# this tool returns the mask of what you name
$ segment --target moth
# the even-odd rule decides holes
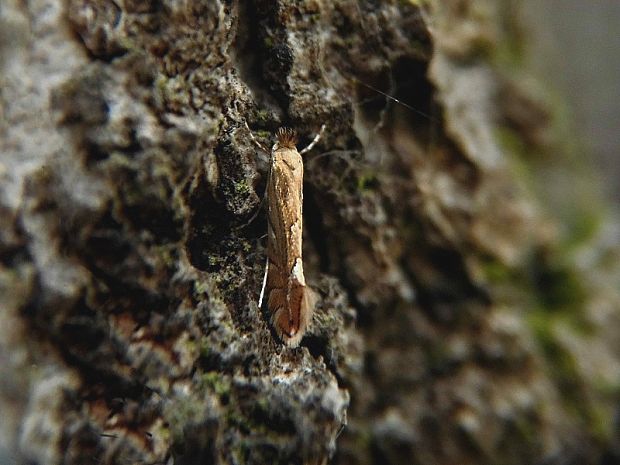
[[[297,139],[294,131],[288,128],[281,128],[276,132],[277,140],[269,153],[254,137],[248,127],[252,140],[264,151],[270,154],[270,166],[267,184],[268,233],[267,262],[258,304],[260,309],[265,297],[271,317],[271,321],[279,338],[289,347],[297,347],[309,325],[314,307],[314,300],[312,291],[306,284],[303,267],[302,250],[303,215],[303,164],[302,155],[311,150],[321,138],[326,125],[322,125],[321,130],[310,144],[299,152],[296,147]]]

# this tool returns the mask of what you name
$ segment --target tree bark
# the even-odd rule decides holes
[[[515,0],[388,1],[354,0],[209,0],[204,2],[75,0],[7,1],[1,6],[0,207],[0,458],[9,463],[48,464],[454,464],[600,463],[618,459],[618,431],[612,421],[620,390],[620,317],[618,225],[605,215],[605,202],[596,195],[594,177],[562,125],[561,107],[523,65],[528,45]],[[261,201],[268,173],[268,157],[253,145],[245,123],[268,148],[278,126],[293,127],[305,146],[324,122],[327,129],[317,147],[305,156],[303,256],[306,279],[317,295],[316,311],[299,349],[284,346],[270,325],[268,312],[257,307],[266,254],[266,214]]]

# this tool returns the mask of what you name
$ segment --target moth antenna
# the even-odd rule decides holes
[[[259,149],[268,154],[270,153],[270,150],[267,148],[256,139],[246,120],[244,118],[244,124],[249,134],[251,139],[253,142]]]
[[[325,130],[326,126],[325,122],[321,127],[319,132],[308,146],[303,149],[299,152],[301,156],[309,151],[318,143],[322,136]]]

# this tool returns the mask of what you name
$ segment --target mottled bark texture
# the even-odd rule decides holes
[[[526,35],[518,25],[516,1],[456,0],[429,3],[401,0],[206,0],[200,1],[4,0],[0,6],[0,215],[0,455],[9,463],[81,465],[86,464],[593,464],[616,459],[617,431],[612,421],[620,392],[620,328],[617,229],[594,194],[587,165],[562,131],[560,108],[522,67]],[[326,123],[325,137],[305,160],[304,251],[306,279],[318,295],[316,313],[299,349],[283,347],[257,305],[266,251],[265,209],[247,227],[265,189],[268,159],[251,144],[244,120],[264,144],[281,124],[297,129],[302,146]],[[407,106],[386,99],[368,85],[395,96]]]

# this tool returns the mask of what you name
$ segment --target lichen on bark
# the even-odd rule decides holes
[[[78,0],[8,1],[1,9],[0,189],[0,372],[1,448],[19,463],[236,463],[395,463],[599,463],[601,457],[615,457],[611,413],[617,404],[620,380],[619,314],[617,225],[605,216],[557,122],[559,112],[538,82],[534,87],[521,58],[526,49],[512,1],[475,0],[440,2],[350,0],[157,2]],[[306,143],[324,122],[328,128],[314,153],[306,156],[304,192],[304,269],[318,297],[315,316],[299,349],[284,348],[256,303],[264,267],[266,219],[261,210],[269,155],[256,152],[244,123],[267,145],[277,126],[293,126]],[[586,180],[571,185],[556,182],[568,176]],[[595,208],[584,208],[582,198],[595,199]]]

